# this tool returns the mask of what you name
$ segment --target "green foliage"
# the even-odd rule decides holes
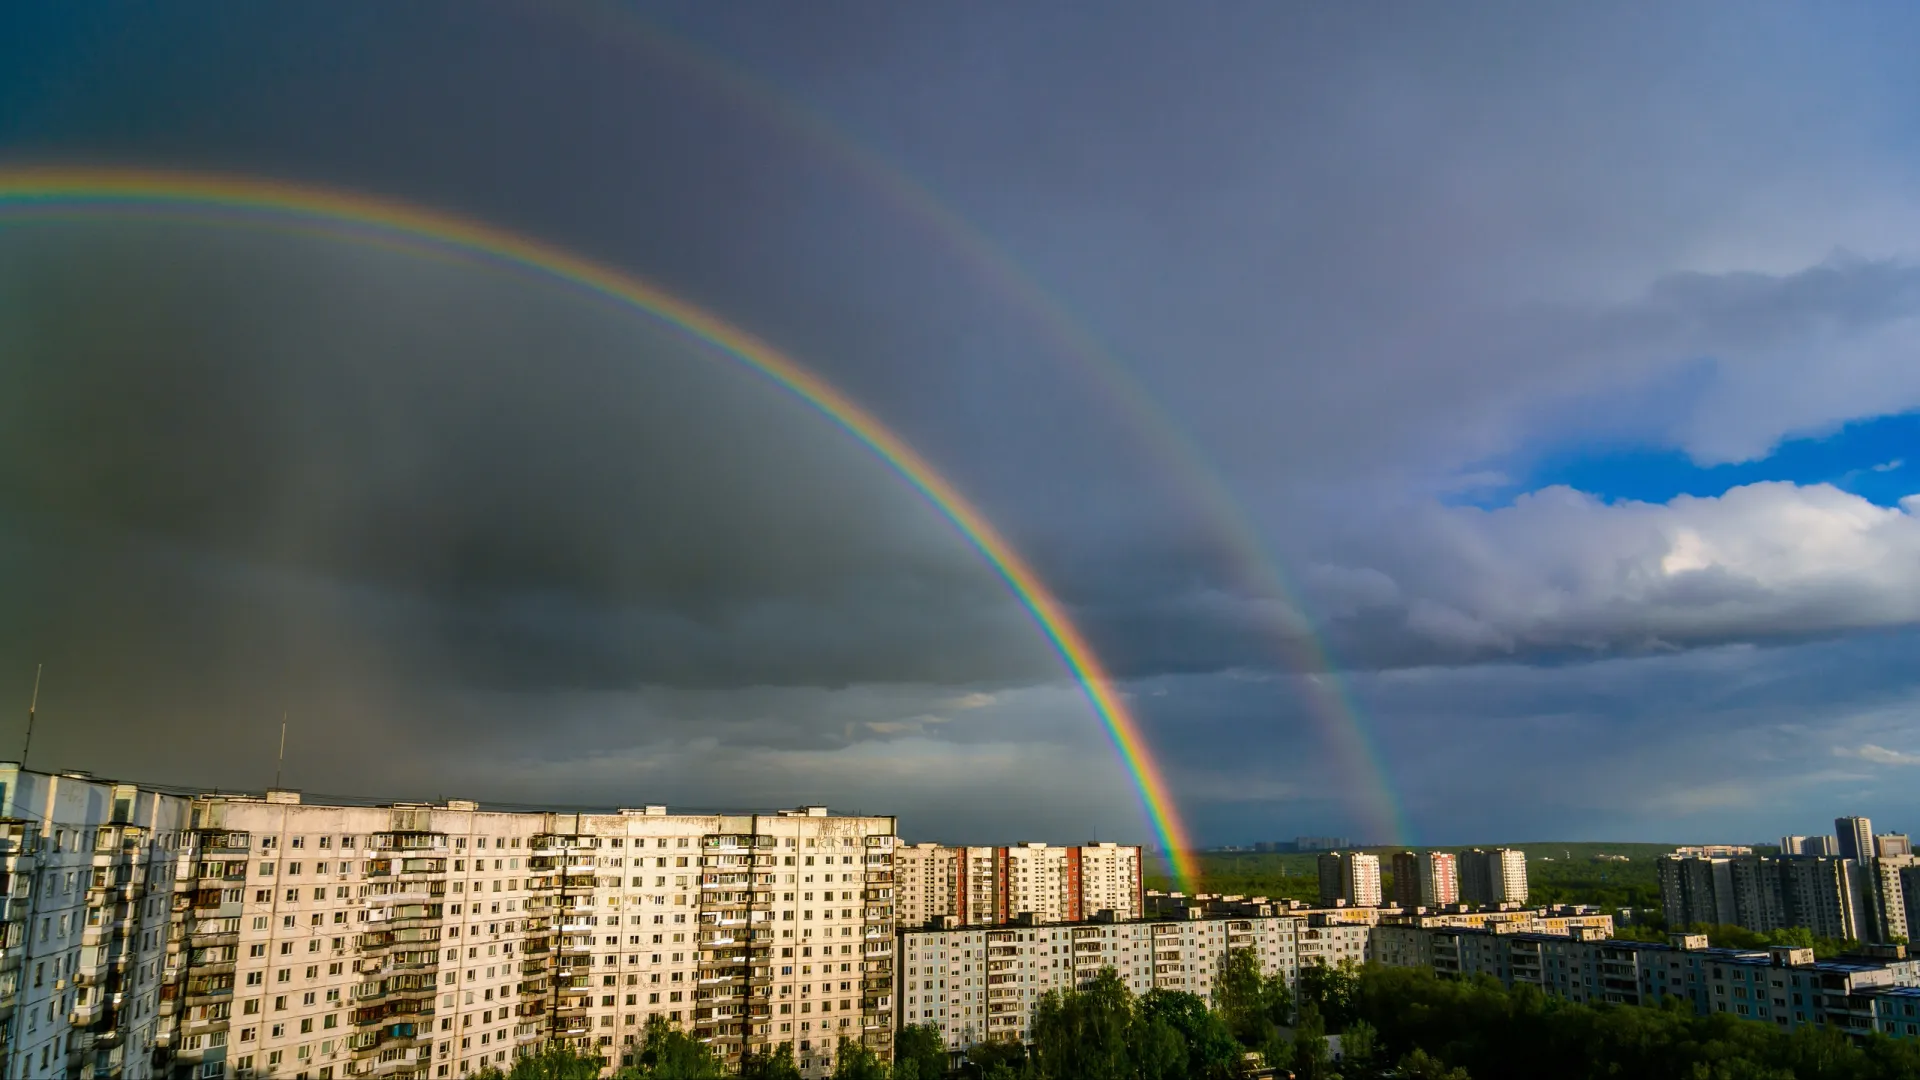
[[[1325,1080],[1332,1073],[1324,1021],[1316,1006],[1311,1001],[1303,1002],[1286,1061],[1299,1080]]]
[[[1028,1071],[1028,1054],[1025,1046],[1017,1041],[991,1041],[974,1044],[966,1053],[966,1073],[986,1080],[1000,1073],[1009,1076],[1022,1075]],[[920,1080],[928,1080],[923,1073]]]
[[[888,1067],[873,1049],[858,1041],[842,1038],[838,1046],[833,1080],[888,1080],[889,1073]]]
[[[1400,1060],[1399,1071],[1406,1080],[1471,1080],[1465,1068],[1450,1068],[1443,1062],[1416,1048]]]
[[[896,1035],[894,1047],[894,1080],[940,1080],[947,1071],[948,1055],[938,1029],[930,1025],[906,1025]]]
[[[1299,1006],[1304,1012],[1310,1005],[1321,1018],[1328,1031],[1334,1033],[1343,1032],[1353,1016],[1353,997],[1357,984],[1357,966],[1350,960],[1344,960],[1336,967],[1317,961],[1301,966],[1298,974]]]
[[[1347,1080],[1356,1080],[1360,1077],[1370,1077],[1376,1073],[1379,1055],[1378,1034],[1372,1025],[1363,1020],[1356,1019],[1349,1024],[1341,1037],[1342,1059],[1340,1063],[1343,1076]]]
[[[1204,1001],[1193,994],[1156,988],[1144,996],[1139,1002],[1135,1041],[1137,1046],[1146,1038],[1157,1040],[1159,1051],[1170,1050],[1177,1038],[1182,1066],[1177,1075],[1194,1079],[1231,1076],[1239,1060],[1241,1049],[1223,1016],[1208,1010]],[[1175,1039],[1166,1038],[1169,1031]]]
[[[1672,850],[1671,845],[1576,842],[1503,845],[1523,850],[1528,856],[1530,903],[1587,903],[1608,907],[1659,908],[1656,858]],[[1317,853],[1239,853],[1206,852],[1197,854],[1204,891],[1314,901],[1318,899]],[[1147,874],[1145,885],[1150,889],[1171,889],[1170,878],[1164,872]],[[1383,859],[1383,872],[1390,871],[1390,855],[1404,848],[1365,848]],[[1626,862],[1596,859],[1601,854],[1629,856]],[[1383,873],[1383,886],[1391,896],[1391,873]]]
[[[705,1044],[669,1024],[656,1014],[648,1019],[641,1050],[637,1056],[636,1075],[643,1080],[718,1080],[728,1075],[724,1065]]]
[[[1234,1037],[1245,1047],[1263,1049],[1278,1035],[1278,1029],[1290,1020],[1293,1008],[1292,994],[1283,975],[1261,976],[1257,954],[1251,949],[1237,949],[1228,953],[1215,986],[1215,1006]]]
[[[1369,967],[1359,970],[1352,1001],[1355,1017],[1377,1028],[1379,1044],[1388,1057],[1399,1059],[1406,1075],[1461,1080],[1450,1070],[1463,1069],[1477,1080],[1535,1080],[1546,1067],[1557,1080],[1597,1080],[1602,1077],[1642,1080],[1889,1080],[1920,1075],[1920,1046],[1873,1036],[1859,1045],[1834,1031],[1803,1026],[1787,1035],[1774,1026],[1717,1013],[1704,1018],[1677,1004],[1661,1008],[1582,1004],[1547,997],[1529,985],[1508,990],[1487,976],[1470,981],[1440,979],[1427,970]]]
[[[582,1053],[563,1043],[549,1042],[538,1049],[520,1052],[506,1072],[493,1065],[484,1066],[469,1075],[470,1080],[596,1080],[605,1066],[604,1060],[598,1056]]]
[[[1047,991],[1036,1008],[1033,1026],[1034,1059],[1041,1076],[1049,1080],[1129,1080],[1133,1073],[1127,1038],[1134,1023],[1134,1004],[1131,993],[1112,969],[1103,969],[1084,990]]]
[[[799,1080],[800,1075],[790,1043],[782,1043],[777,1048],[761,1051],[751,1051],[743,1055],[739,1073],[741,1080]]]

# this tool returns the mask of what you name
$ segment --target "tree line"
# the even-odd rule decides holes
[[[972,1046],[957,1063],[961,1080],[1234,1080],[1264,1066],[1301,1080],[1596,1080],[1892,1080],[1920,1076],[1920,1043],[1894,1041],[1878,1034],[1856,1042],[1840,1032],[1808,1026],[1787,1033],[1771,1025],[1721,1014],[1702,1017],[1675,999],[1658,1008],[1569,1002],[1526,985],[1508,988],[1484,974],[1471,980],[1443,979],[1428,969],[1312,964],[1302,968],[1293,991],[1281,976],[1262,976],[1252,950],[1235,950],[1222,963],[1211,1008],[1195,994],[1158,988],[1138,996],[1109,968],[1077,990],[1047,992],[1034,1011],[1030,1043],[988,1042]],[[731,1073],[706,1044],[656,1018],[615,1080],[800,1080],[790,1045],[751,1054]],[[910,1025],[898,1032],[891,1063],[858,1042],[841,1041],[832,1080],[937,1080],[955,1073],[937,1028]],[[607,1063],[557,1044],[516,1060],[508,1070],[482,1069],[471,1080],[596,1080]],[[1331,1059],[1329,1034],[1339,1034],[1340,1061]]]

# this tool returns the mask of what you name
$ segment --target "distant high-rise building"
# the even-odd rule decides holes
[[[1870,818],[1856,816],[1837,818],[1835,822],[1835,835],[1838,842],[1838,853],[1840,857],[1857,861],[1873,857],[1875,850]]]
[[[1297,852],[1334,851],[1350,846],[1347,838],[1326,836],[1317,837],[1309,836],[1301,836],[1294,839],[1292,850]]]
[[[1808,927],[1818,936],[1844,940],[1859,939],[1861,922],[1858,905],[1860,866],[1856,861],[1840,857],[1799,857],[1781,859],[1782,893],[1791,925]]]
[[[1113,911],[1118,918],[1139,918],[1141,911],[1141,849],[1109,842],[1067,848],[1029,842],[1008,847],[948,847],[929,843],[898,847],[894,853],[898,917],[902,925],[922,926],[937,918],[955,916],[962,925],[1000,925],[1026,913],[1044,921],[1077,921],[1091,918],[1099,911]]]
[[[1913,854],[1910,839],[1906,834],[1889,833],[1875,836],[1875,853],[1882,858],[1908,856]]]
[[[1836,837],[1829,835],[1808,836],[1791,835],[1780,838],[1781,855],[1835,856],[1839,854],[1839,845]]]
[[[1329,907],[1340,903],[1356,907],[1379,907],[1382,899],[1379,857],[1370,854],[1353,852],[1330,852],[1321,855],[1317,861],[1321,901]]]
[[[1469,903],[1487,905],[1506,903],[1525,904],[1528,893],[1525,853],[1517,849],[1498,848],[1489,850],[1475,848],[1459,855],[1459,892],[1461,900]]]
[[[1696,925],[1737,923],[1732,859],[1670,855],[1658,860],[1658,869],[1663,913],[1670,929],[1677,932]]]
[[[1394,882],[1393,900],[1398,906],[1409,909],[1420,907],[1433,909],[1459,903],[1459,887],[1456,856],[1447,852],[1406,852],[1395,853],[1392,859]]]
[[[1862,871],[1855,880],[1856,906],[1860,916],[1859,934],[1864,942],[1881,944],[1907,940],[1909,927],[1904,896],[1903,865],[1911,861],[1907,856],[1868,859],[1861,867]]]

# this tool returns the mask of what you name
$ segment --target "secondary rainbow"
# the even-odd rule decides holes
[[[7,218],[112,214],[208,216],[300,230],[322,225],[329,231],[493,264],[578,288],[608,301],[651,315],[775,383],[870,449],[944,516],[1004,581],[1072,673],[1131,776],[1150,827],[1169,860],[1175,884],[1189,890],[1197,882],[1191,844],[1163,776],[1139,728],[1086,639],[1029,564],[962,493],[916,451],[851,398],[769,344],[650,283],[612,267],[536,239],[454,215],[367,195],[253,177],[171,171],[54,167],[0,168],[0,223]]]
[[[1153,451],[1182,499],[1212,528],[1212,539],[1248,594],[1277,601],[1301,618],[1270,621],[1265,632],[1316,722],[1339,775],[1347,782],[1345,797],[1370,841],[1413,845],[1416,834],[1357,699],[1329,646],[1314,628],[1301,594],[1217,466],[1118,358],[994,240],[901,167],[854,138],[823,113],[712,50],[658,27],[628,7],[604,2],[530,8],[541,18],[565,11],[591,21],[595,41],[630,41],[645,51],[650,61],[664,62],[762,120],[769,131],[813,149],[894,205],[1034,322]]]

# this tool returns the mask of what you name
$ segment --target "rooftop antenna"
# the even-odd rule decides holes
[[[33,690],[31,696],[24,743],[21,759],[21,766],[24,770],[27,766],[33,728],[37,709],[37,699],[44,664],[37,664]]]
[[[274,789],[278,790],[281,786],[287,726],[287,714],[284,710],[280,732],[279,751],[276,766],[276,772],[274,784]]]

